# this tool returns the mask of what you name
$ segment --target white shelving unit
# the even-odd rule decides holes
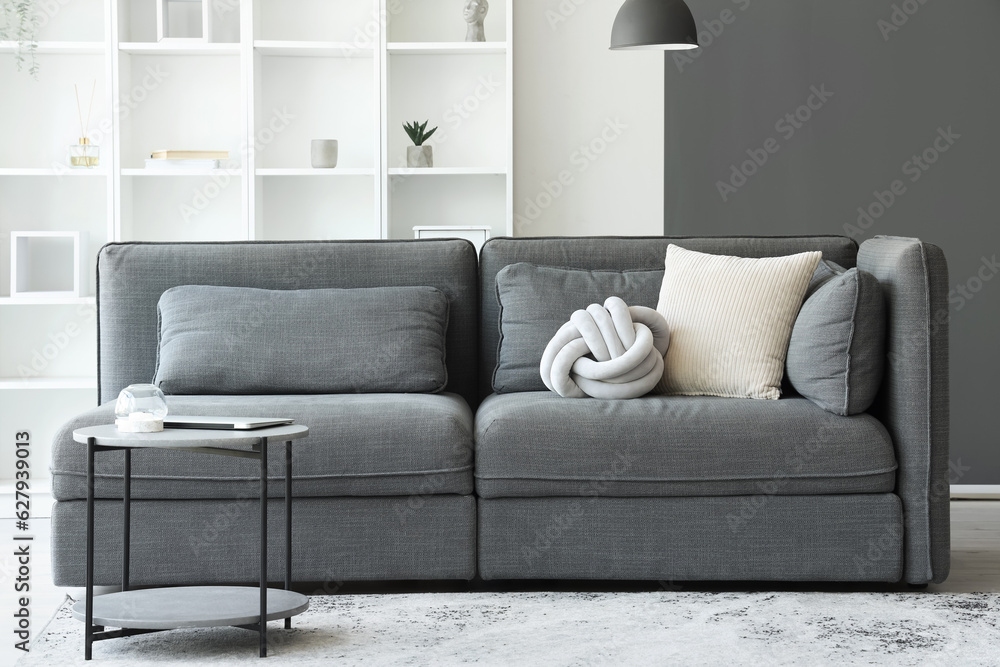
[[[14,379],[0,378],[0,389],[5,390],[38,389],[84,389],[97,390],[97,378],[62,378],[54,377],[52,378],[28,378],[24,379],[18,378]]]
[[[462,3],[451,0],[219,0],[212,2],[207,41],[157,41],[156,0],[74,0],[47,4],[38,42],[39,80],[14,70],[14,43],[0,41],[0,87],[5,101],[0,110],[0,230],[0,431],[31,430],[34,443],[46,442],[65,419],[94,404],[96,381],[95,265],[98,248],[110,241],[145,241],[414,238],[413,226],[455,226],[489,225],[492,237],[513,234],[512,0],[493,0],[486,22],[487,43],[466,43]],[[86,231],[86,279],[81,298],[10,298],[10,231]],[[150,151],[163,148],[228,150],[231,158],[215,170],[154,171],[143,168]],[[69,169],[67,149],[79,135],[74,83],[85,98],[97,80],[90,139],[101,148],[101,165],[93,169]],[[415,119],[440,128],[433,138],[435,168],[411,170],[405,166],[406,137],[401,123]],[[312,139],[338,139],[340,160],[334,169],[313,169],[309,163]],[[8,462],[0,462],[0,480],[11,477]],[[46,470],[48,461],[35,460],[33,469]]]
[[[390,54],[399,55],[501,55],[507,53],[507,42],[485,42],[477,43],[455,42],[392,42],[387,44],[387,50]]]
[[[211,56],[215,55],[222,56],[239,56],[241,51],[240,43],[170,43],[120,42],[118,47],[119,53],[158,55],[188,55]]]
[[[36,55],[40,69],[37,81],[14,68],[14,43],[0,42],[0,123],[6,129],[0,135],[0,431],[10,434],[28,429],[32,436],[33,490],[48,473],[48,445],[57,428],[73,413],[94,405],[96,397],[96,319],[93,299],[96,250],[114,237],[112,214],[115,200],[113,150],[110,31],[111,5],[103,0],[75,0],[71,3],[51,3],[40,23]],[[10,298],[11,231],[52,232],[86,232],[80,236],[86,239],[83,297],[50,297],[27,295]],[[80,133],[74,84],[79,85],[81,101],[86,106],[95,81],[90,139],[101,148],[101,165],[92,169],[71,169],[67,146],[77,143]],[[13,478],[13,458],[0,459],[0,480]]]
[[[44,55],[104,55],[107,45],[102,41],[38,41],[36,49],[36,53]],[[16,48],[16,44],[8,41],[0,41],[0,54],[13,53]]]
[[[355,29],[362,31],[379,15],[379,0],[348,0],[333,3],[320,0],[253,0],[243,29],[250,34],[249,109],[255,148],[247,157],[253,177],[249,238],[263,240],[379,238],[380,139],[377,125],[380,105],[378,79],[380,56],[376,49],[377,42],[363,43],[356,40]],[[310,146],[312,139],[336,139],[339,143],[338,165],[333,169],[313,169],[310,163]]]
[[[387,28],[382,35],[382,124],[383,146],[382,219],[385,238],[412,238],[414,226],[445,226],[490,225],[492,236],[513,235],[513,207],[512,0],[492,2],[485,24],[487,42],[464,43],[465,22],[452,20],[460,5],[446,2],[403,3],[397,12],[386,11]],[[401,127],[403,122],[428,120],[439,129],[429,142],[434,148],[434,168],[407,169],[404,155],[409,141]]]

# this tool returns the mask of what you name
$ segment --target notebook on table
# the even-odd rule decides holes
[[[280,418],[253,418],[231,417],[167,415],[164,420],[164,428],[173,428],[232,430],[250,430],[290,424],[294,423],[294,419]]]

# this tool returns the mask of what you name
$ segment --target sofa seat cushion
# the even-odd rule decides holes
[[[229,396],[167,396],[167,403],[171,414],[288,417],[310,428],[309,436],[293,444],[293,495],[299,497],[370,496],[418,496],[472,493],[473,415],[465,400],[454,394],[347,394],[341,395]],[[192,499],[257,497],[260,465],[256,460],[185,452],[138,449],[132,455],[132,497],[140,499]],[[71,439],[74,428],[114,422],[113,402],[85,413],[61,428],[54,441],[52,458],[53,496],[58,500],[86,499],[86,448]],[[95,456],[97,498],[122,498],[123,455],[113,452]],[[283,498],[284,446],[276,441],[269,448],[269,496]]]
[[[848,417],[831,414],[803,397],[766,401],[712,397],[652,396],[625,401],[562,398],[548,391],[489,396],[476,414],[476,491],[482,498],[560,496],[651,496],[787,495],[892,492],[895,482],[896,461],[890,436],[881,423],[867,413]]]

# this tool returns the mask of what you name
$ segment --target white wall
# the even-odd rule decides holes
[[[608,50],[611,28],[621,0],[514,0],[514,187],[515,233],[519,236],[574,235],[661,235],[663,228],[663,160],[664,59],[662,51],[613,52]]]

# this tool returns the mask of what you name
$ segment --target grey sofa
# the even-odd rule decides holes
[[[801,398],[761,401],[705,397],[652,396],[626,401],[563,399],[550,392],[516,392],[486,397],[476,414],[476,483],[479,518],[479,574],[485,579],[530,578],[694,580],[861,581],[924,583],[943,581],[949,569],[948,462],[947,267],[940,249],[914,239],[876,238],[861,245],[844,237],[744,238],[492,239],[480,258],[482,315],[480,354],[480,388],[486,394],[497,358],[499,309],[495,293],[497,272],[513,262],[613,271],[662,268],[667,245],[672,242],[694,251],[750,257],[781,256],[815,249],[841,266],[865,268],[880,280],[888,311],[888,368],[872,413],[840,418]],[[644,297],[654,307],[659,277],[650,275]]]
[[[475,249],[466,241],[376,242],[109,244],[101,250],[98,263],[99,391],[101,406],[74,419],[57,434],[53,454],[53,575],[57,585],[78,586],[84,581],[86,476],[84,448],[72,441],[72,429],[114,421],[113,404],[122,387],[152,380],[157,357],[157,303],[165,289],[181,285],[218,285],[277,289],[356,288],[386,286],[434,286],[447,295],[450,309],[447,336],[447,388],[439,394],[372,394],[245,396],[170,396],[167,404],[173,414],[277,415],[291,417],[311,428],[309,437],[293,446],[294,496],[293,572],[296,580],[330,583],[345,580],[467,579],[475,575],[476,518],[473,491],[473,406],[477,397],[478,283]],[[132,459],[132,580],[135,585],[253,581],[257,575],[256,470],[254,461],[185,453],[137,450]],[[96,458],[96,584],[118,584],[121,556],[122,456],[106,454]],[[276,580],[283,576],[281,502],[273,503],[269,563]],[[281,453],[272,447],[269,469],[273,479],[270,497],[283,498]]]
[[[462,241],[199,244],[113,244],[103,249],[99,260],[100,396],[106,404],[128,383],[151,380],[156,354],[156,303],[164,289],[185,283],[280,288],[433,285],[448,294],[451,310],[447,339],[448,386],[442,394],[169,397],[172,411],[243,414],[282,413],[311,426],[312,436],[296,448],[294,573],[299,581],[428,579],[587,579],[940,582],[949,569],[947,323],[947,268],[940,249],[914,239],[876,238],[861,245],[842,237],[492,239],[483,247],[478,266],[470,245]],[[660,269],[669,242],[703,252],[758,257],[817,250],[841,266],[865,268],[880,280],[888,312],[888,366],[877,401],[868,413],[843,418],[791,395],[776,401],[654,396],[625,401],[561,398],[550,392],[515,391],[495,395],[492,380],[499,340],[496,273],[513,263],[605,270]],[[162,530],[133,532],[133,579],[136,584],[253,581],[254,552],[253,472],[232,462],[140,451],[133,458],[134,521],[164,526]],[[83,582],[83,454],[68,436],[75,427],[111,421],[107,404],[68,423],[54,443],[53,572],[58,586]],[[98,583],[117,583],[121,463],[107,459],[98,479]],[[276,538],[270,563],[277,574],[283,565]],[[644,299],[655,307],[655,274]]]

